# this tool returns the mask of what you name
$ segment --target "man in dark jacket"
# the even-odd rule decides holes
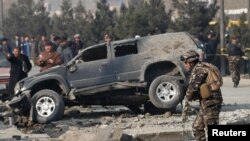
[[[12,46],[15,47],[20,47],[21,49],[21,43],[20,36],[17,34],[16,33],[14,41]]]
[[[240,46],[238,42],[238,38],[236,36],[232,36],[231,38],[231,42],[229,43],[227,47],[228,55],[229,69],[235,89],[238,85],[240,80],[240,65],[239,65],[241,57],[242,56],[244,55],[243,51],[242,51]]]
[[[39,54],[38,43],[35,37],[36,36],[32,36],[30,41],[31,51],[31,56],[30,60],[32,60],[32,65],[34,65],[37,58],[38,58]]]
[[[10,97],[14,95],[14,88],[17,82],[24,78],[28,76],[28,72],[31,70],[32,66],[30,62],[28,57],[25,55],[21,54],[21,49],[19,47],[15,47],[13,50],[13,54],[9,54],[7,55],[7,59],[11,64],[10,74],[9,85],[9,91]]]
[[[62,36],[60,45],[57,49],[57,53],[61,54],[61,58],[63,63],[66,64],[73,58],[73,54],[71,48],[70,50],[69,44],[67,40],[67,38],[63,37]]]
[[[4,53],[6,55],[12,53],[12,49],[9,45],[8,40],[7,38],[3,38],[1,41],[0,50],[0,52]]]
[[[207,42],[204,49],[205,55],[205,62],[212,63],[214,60],[216,54],[217,48],[219,42],[218,40],[218,36],[212,31],[210,31],[207,37]]]
[[[75,36],[74,34],[74,42],[71,47],[72,49],[73,56],[76,56],[78,54],[79,50],[84,49],[85,48],[83,43],[80,37],[80,34],[76,34]]]

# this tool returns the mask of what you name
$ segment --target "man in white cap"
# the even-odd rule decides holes
[[[85,48],[83,43],[80,37],[80,34],[75,34],[74,36],[74,40],[72,46],[72,50],[73,56],[76,56],[78,54],[79,50],[84,49]]]

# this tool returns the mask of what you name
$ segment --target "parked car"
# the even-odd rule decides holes
[[[24,79],[18,82],[15,88],[15,93],[16,97],[8,104],[16,114],[20,114],[27,113],[28,110],[32,110],[33,116],[33,120],[40,123],[46,123],[60,119],[63,115],[65,105],[124,105],[131,108],[138,107],[143,104],[152,103],[155,107],[172,110],[183,100],[185,87],[187,83],[186,71],[183,64],[180,60],[181,54],[191,49],[197,50],[197,45],[188,33],[180,32],[178,33],[169,33],[129,39],[111,42],[111,44],[102,43],[92,46],[80,51],[78,55],[65,65],[58,66],[51,68],[46,71]]]
[[[7,60],[5,55],[1,52],[0,53],[0,100],[5,100],[5,99],[7,96],[7,90],[10,74],[9,75],[10,68],[10,64]]]

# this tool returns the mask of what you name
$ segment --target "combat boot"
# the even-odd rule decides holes
[[[239,82],[234,82],[234,87],[237,88],[239,84]]]

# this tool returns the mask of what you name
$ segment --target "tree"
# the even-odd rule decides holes
[[[134,37],[135,35],[139,35],[143,36],[162,33],[166,32],[166,30],[168,26],[168,18],[167,14],[165,10],[165,6],[162,1],[163,0],[150,0],[147,2],[143,0],[138,0],[140,1],[136,1],[140,4],[129,5],[129,7],[128,8],[124,8],[124,6],[121,7],[120,12],[121,13],[119,19],[118,17],[117,23],[115,27],[115,32],[117,37],[121,39],[124,38]]]
[[[239,37],[239,42],[245,47],[250,47],[250,31],[247,24],[244,22],[247,21],[247,15],[244,13],[243,12],[240,16],[239,21],[239,25],[236,26],[236,25],[231,28],[232,34],[233,34]]]
[[[173,3],[174,6],[177,11],[177,13],[175,16],[175,18],[171,23],[170,27],[175,31],[186,31],[192,34],[197,34],[198,32],[203,30],[207,28],[210,20],[211,21],[213,19],[219,8],[216,4],[218,2],[215,0],[215,2],[214,3],[208,6],[206,6],[196,1],[192,0],[188,0],[184,1],[174,0]]]
[[[34,10],[33,8],[34,4],[33,0],[28,0],[22,1],[24,0],[18,0],[17,3],[12,3],[12,4],[8,12],[8,16],[4,21],[4,35],[8,36],[6,37],[11,37],[15,34],[29,35],[33,34],[32,27],[33,27],[33,23],[32,18],[33,18]]]
[[[62,31],[63,27],[61,21],[61,17],[55,13],[55,15],[54,13],[51,19],[51,33],[53,33],[57,35],[59,35],[59,36],[64,34],[63,30],[64,31],[63,29]]]
[[[77,5],[74,9],[75,29],[76,27],[75,32],[80,34],[85,45],[86,46],[88,46],[94,44],[94,40],[95,40],[92,32],[90,31],[91,27],[91,22],[93,21],[93,17],[91,13],[86,11],[85,8],[82,3],[81,0],[79,0],[78,4]]]
[[[53,24],[52,32],[58,35],[64,36],[67,37],[72,37],[75,32],[74,20],[73,13],[73,9],[72,5],[71,0],[63,0],[60,8],[61,12],[58,15],[54,14],[52,20],[52,26]]]
[[[44,0],[40,0],[35,4],[34,9],[34,14],[32,19],[33,27],[32,31],[33,35],[47,35],[50,29],[50,27],[48,23],[50,22],[49,13],[50,12],[47,12],[45,7],[44,4]]]
[[[18,7],[16,3],[12,3],[10,8],[8,12],[8,18],[7,16],[4,20],[4,22],[3,26],[4,24],[3,32],[6,37],[13,37],[15,33],[16,34],[20,34],[20,32],[21,32],[19,27],[17,23],[18,20],[19,22],[20,17],[17,15],[19,14],[17,8]]]
[[[167,14],[165,10],[165,6],[162,0],[150,0],[148,5],[145,5],[148,10],[148,18],[149,30],[150,34],[162,33],[166,32],[166,30],[168,26],[168,18]]]
[[[111,11],[109,5],[106,0],[100,0],[100,2],[97,2],[97,11],[95,13],[95,17],[92,23],[91,30],[92,30],[94,35],[98,41],[103,40],[103,36],[107,33],[112,36],[114,37],[113,30],[115,25],[115,21],[116,11]]]

